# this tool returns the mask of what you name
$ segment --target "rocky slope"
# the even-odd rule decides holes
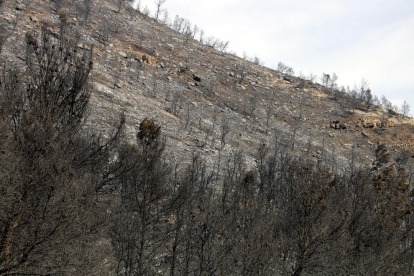
[[[183,35],[136,11],[123,2],[102,0],[90,2],[90,6],[85,5],[89,1],[63,1],[62,7],[68,14],[67,31],[80,33],[79,49],[83,51],[93,47],[94,68],[91,77],[92,98],[89,121],[91,126],[106,132],[115,124],[120,112],[126,113],[126,133],[132,142],[140,122],[146,117],[153,118],[161,125],[168,144],[169,153],[177,160],[184,160],[194,151],[201,153],[211,163],[220,156],[242,149],[249,156],[253,156],[262,144],[272,149],[276,144],[288,146],[294,153],[329,163],[336,170],[345,170],[350,157],[356,152],[360,163],[371,164],[376,144],[384,143],[397,154],[406,150],[411,151],[414,144],[413,133],[413,121],[386,110],[362,105],[352,113],[349,108],[350,96],[342,93],[335,96],[323,86],[255,64],[233,55],[221,52],[191,39],[187,40]],[[54,1],[5,1],[1,10],[0,23],[3,27],[1,36],[6,37],[1,57],[5,64],[23,64],[25,59],[24,48],[26,31],[39,32],[41,25],[47,25],[59,39],[59,9]],[[248,160],[253,167],[253,157]]]

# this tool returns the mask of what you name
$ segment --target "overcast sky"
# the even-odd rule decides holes
[[[297,75],[301,72],[306,75],[310,73],[320,75],[324,72],[330,74],[334,72],[339,76],[338,84],[352,87],[363,78],[367,80],[374,95],[380,97],[384,95],[399,107],[405,99],[411,106],[411,114],[414,114],[414,0],[292,0],[288,1],[252,0],[208,0],[203,1],[177,0],[167,0],[164,5],[172,20],[178,14],[204,30],[207,36],[214,36],[229,43],[229,50],[241,55],[244,51],[250,56],[258,56],[269,68],[276,68],[280,61],[292,67]],[[155,0],[141,0],[141,7],[147,6],[152,13],[155,9]]]

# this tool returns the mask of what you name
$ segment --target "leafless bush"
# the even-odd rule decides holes
[[[143,15],[148,17],[150,15],[150,11],[148,7],[149,6],[145,6],[142,10],[142,13]]]
[[[90,15],[92,11],[92,0],[85,0],[78,2],[76,5],[76,16],[78,21],[80,25],[86,25],[88,21]]]
[[[1,55],[2,49],[7,40],[9,36],[9,33],[5,27],[6,26],[0,25],[0,53]]]
[[[117,11],[115,12],[119,13],[123,7],[125,3],[126,4],[132,5],[134,2],[134,0],[115,0],[116,5],[117,7]]]
[[[216,47],[216,49],[224,53],[227,49],[229,44],[229,41],[223,42],[225,41],[220,41]]]
[[[169,17],[169,14],[167,10],[165,10],[163,14],[164,14],[162,19],[159,21],[163,24],[166,25],[166,26],[171,28],[172,25],[171,20]]]
[[[56,5],[57,10],[59,10],[63,7],[65,0],[52,0],[52,3],[53,1]]]
[[[318,75],[316,75],[312,73],[311,72],[307,78],[308,81],[314,82],[317,76]]]
[[[186,19],[179,17],[177,14],[174,19],[174,21],[172,25],[172,29],[177,32],[181,32],[182,26],[185,20]]]
[[[205,33],[203,29],[200,29],[199,34],[199,42],[204,44],[204,40],[205,36],[204,38]]]
[[[160,19],[160,15],[165,11],[162,8],[163,5],[165,4],[166,0],[156,0],[155,3],[156,5],[155,18],[157,21]]]
[[[277,70],[281,72],[282,73],[288,74],[288,75],[292,76],[294,75],[294,71],[292,67],[288,66],[281,62],[280,63],[279,61]]]
[[[107,19],[105,18],[103,18],[99,27],[97,31],[96,36],[97,41],[98,41],[104,45],[105,45],[109,42],[111,37],[110,30],[110,25]]]
[[[191,109],[192,103],[190,101],[186,101],[185,105],[185,109],[184,112],[185,110],[184,118],[185,124],[184,128],[186,129],[189,124],[191,120],[192,112],[192,107]]]
[[[181,98],[180,92],[176,91],[172,92],[172,98],[170,102],[170,113],[171,113],[177,117],[180,111],[180,107],[182,100],[182,96]]]
[[[400,110],[403,117],[408,117],[411,107],[409,103],[407,103],[404,99],[404,103],[401,106]]]
[[[272,104],[271,103],[267,103],[265,109],[265,113],[266,117],[265,118],[265,122],[266,129],[265,131],[267,135],[268,131],[270,124],[271,119],[274,115],[274,109]]]
[[[264,63],[259,57],[255,56],[253,62],[254,64],[263,66],[264,64]]]
[[[250,116],[254,121],[256,116],[255,112],[257,108],[257,105],[259,101],[259,96],[260,96],[258,92],[254,91],[253,91],[249,97],[249,99],[247,105],[247,109],[246,111],[248,116]]]
[[[150,90],[150,96],[152,97],[156,97],[158,93],[158,79],[159,77],[157,72],[155,71],[153,71],[152,76],[152,83],[151,87],[152,86]]]
[[[189,39],[193,37],[193,30],[192,30],[190,21],[187,19],[185,19],[183,23],[182,29],[181,32],[185,37],[186,39],[186,43],[187,43]]]
[[[226,138],[230,131],[229,120],[223,117],[222,117],[221,121],[220,130],[220,140],[223,148],[226,144]]]

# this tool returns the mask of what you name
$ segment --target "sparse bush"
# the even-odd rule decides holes
[[[76,4],[76,16],[78,21],[80,25],[86,25],[88,21],[90,15],[92,11],[92,0],[82,0]]]
[[[186,40],[185,42],[188,43],[188,40],[194,36],[193,31],[191,27],[191,24],[189,20],[185,19],[183,23],[182,29],[181,33],[185,36]]]
[[[169,14],[167,10],[164,11],[164,15],[163,18],[159,21],[163,24],[170,28],[171,28],[172,25],[171,20],[169,17]]]
[[[329,83],[331,78],[329,74],[322,73],[322,75],[320,79],[322,83],[323,86],[327,87]]]
[[[391,109],[392,109],[392,103],[383,95],[382,94],[381,101],[382,107],[388,110]]]
[[[253,60],[253,63],[257,65],[263,66],[264,64],[263,60],[262,62],[261,59],[259,57],[255,56]]]
[[[57,10],[59,10],[63,7],[65,0],[53,0],[50,2],[54,2],[56,5]]]
[[[223,117],[221,120],[220,131],[220,137],[221,143],[223,147],[226,145],[226,138],[229,132],[230,132],[230,128],[228,119],[227,119]]]
[[[143,15],[148,17],[150,15],[150,11],[148,7],[149,6],[145,6],[142,10],[142,13]]]
[[[116,5],[117,7],[117,11],[115,12],[119,13],[124,5],[125,4],[127,4],[132,5],[134,2],[134,0],[115,0]]]
[[[305,87],[306,85],[306,80],[305,80],[301,78],[299,82],[296,87],[301,89]]]
[[[190,101],[186,101],[185,106],[185,111],[184,118],[185,124],[184,128],[187,128],[188,124],[189,125],[191,118],[192,114],[192,110],[191,105],[192,105]]]
[[[205,36],[204,38],[205,33],[203,29],[200,29],[199,32],[199,42],[204,44],[204,42]]]
[[[281,72],[282,73],[289,74],[287,75],[293,76],[294,74],[294,70],[290,67],[281,62],[280,63],[279,61],[277,70]]]
[[[273,117],[274,113],[274,109],[272,104],[270,103],[268,103],[265,108],[265,113],[266,117],[265,122],[266,129],[265,131],[267,135],[268,131],[270,124],[271,118]]]
[[[3,47],[7,40],[9,36],[9,34],[6,28],[2,25],[0,25],[0,54],[1,54]]]
[[[105,18],[104,17],[99,28],[98,29],[96,37],[97,40],[104,45],[106,45],[109,41],[111,37],[110,32],[110,28],[108,20]]]
[[[317,76],[318,75],[316,75],[312,73],[311,72],[307,78],[308,81],[314,82]]]
[[[373,98],[371,90],[368,88],[365,93],[365,103],[368,111],[369,107],[373,104]]]
[[[59,17],[60,25],[59,23],[60,31],[60,40],[61,48],[65,43],[65,33],[67,25],[68,18],[69,20],[68,14],[64,9],[60,9],[59,12]]]
[[[182,98],[179,92],[178,91],[174,91],[172,94],[172,98],[170,102],[170,113],[171,113],[177,117],[180,111],[180,107],[182,100]]]
[[[166,0],[156,0],[155,3],[156,5],[155,18],[158,22],[160,18],[160,15],[165,11],[162,8],[163,5],[165,4]]]
[[[161,127],[155,124],[153,120],[146,118],[141,122],[139,129],[139,131],[137,135],[138,140],[145,144],[146,146],[152,145],[155,143],[160,143],[159,139],[161,134]]]
[[[255,91],[253,91],[249,97],[249,99],[247,105],[247,110],[244,112],[247,112],[247,115],[251,117],[254,121],[256,116],[255,112],[257,108],[258,101],[260,100],[259,97],[259,93]]]
[[[177,14],[174,19],[174,21],[172,25],[172,29],[177,32],[181,32],[182,26],[183,23],[185,19],[180,17]]]
[[[241,63],[238,68],[238,70],[239,74],[237,75],[238,79],[238,83],[241,84],[243,84],[241,83],[245,80],[247,73],[247,68],[245,64],[243,63]]]
[[[410,104],[405,101],[404,102],[402,105],[400,111],[401,109],[401,115],[402,113],[403,117],[407,117],[409,114],[411,108]]]
[[[355,88],[351,90],[348,85],[347,90],[348,95],[349,93],[350,98],[348,102],[349,107],[348,107],[350,112],[354,113],[359,103],[359,100],[357,96],[358,95],[357,90],[356,86]]]

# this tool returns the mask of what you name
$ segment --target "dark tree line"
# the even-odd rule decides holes
[[[385,147],[378,145],[375,162],[370,167],[352,170],[352,174],[336,175],[323,165],[295,157],[278,142],[272,149],[262,144],[255,156],[255,168],[247,168],[243,152],[237,151],[227,158],[220,157],[212,167],[195,151],[188,161],[176,164],[164,155],[166,144],[160,127],[151,119],[142,120],[135,141],[124,141],[123,126],[125,120],[122,116],[109,137],[104,138],[86,124],[90,96],[88,76],[93,67],[92,52],[79,49],[67,33],[63,42],[53,37],[46,27],[39,34],[28,32],[26,36],[26,59],[24,68],[14,68],[12,64],[1,66],[0,106],[0,275],[173,275],[387,275],[408,275],[413,273],[413,192],[407,181],[407,174],[403,167],[392,163]]]
[[[55,40],[47,29],[43,28],[38,36],[29,31],[26,35],[26,68],[14,68],[9,63],[2,68],[0,92],[1,155],[0,162],[0,275],[31,275],[58,274],[64,271],[87,274],[86,262],[92,264],[100,258],[97,249],[86,245],[96,238],[97,230],[105,221],[94,204],[95,189],[99,186],[100,177],[93,172],[95,168],[104,165],[109,144],[98,137],[90,136],[86,140],[82,134],[87,112],[90,93],[87,88],[88,75],[92,68],[91,51],[82,53],[69,39],[63,47]],[[78,262],[85,257],[85,263]]]

